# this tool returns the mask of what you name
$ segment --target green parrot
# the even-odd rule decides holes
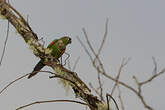
[[[67,36],[65,36],[59,39],[56,39],[49,44],[47,48],[53,49],[52,50],[51,55],[58,59],[65,53],[66,47],[68,44],[71,44],[71,38]],[[40,71],[45,65],[42,60],[40,60],[33,70],[33,71],[28,77],[28,79],[32,77],[38,73],[39,72],[34,72],[36,71]]]

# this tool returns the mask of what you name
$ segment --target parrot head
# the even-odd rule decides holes
[[[71,44],[71,42],[72,42],[70,37],[66,36],[63,37],[59,40],[62,40],[65,45]]]

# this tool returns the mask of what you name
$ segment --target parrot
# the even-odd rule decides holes
[[[71,44],[71,38],[67,36],[66,36],[62,37],[63,38],[53,40],[48,46],[47,48],[52,49],[51,54],[52,56],[58,59],[65,53],[66,47],[68,44]],[[41,59],[36,65],[34,68],[32,72],[28,77],[28,79],[29,79],[38,73],[39,70],[40,71],[45,65]],[[36,70],[37,72],[35,72]]]

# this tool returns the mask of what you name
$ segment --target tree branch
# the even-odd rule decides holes
[[[146,103],[141,93],[141,86],[142,84],[143,85],[150,82],[158,76],[159,76],[165,72],[165,69],[164,69],[158,73],[152,76],[152,77],[145,81],[139,83],[138,81],[138,85],[140,85],[138,88],[138,90],[137,90],[130,86],[130,85],[118,80],[118,77],[117,79],[112,77],[113,76],[108,75],[105,70],[101,60],[100,61],[99,55],[98,57],[92,46],[88,38],[88,36],[84,28],[83,29],[84,35],[85,37],[90,50],[94,55],[96,59],[96,60],[93,60],[93,59],[89,53],[88,49],[86,48],[85,43],[84,45],[81,41],[81,44],[88,56],[89,56],[94,68],[96,69],[98,73],[102,73],[102,75],[103,75],[109,79],[115,82],[116,82],[121,85],[125,87],[130,90],[136,94],[136,96],[138,96],[145,108],[147,108],[149,110],[154,110],[153,108]],[[98,63],[99,63],[97,66],[96,61],[97,59]],[[155,63],[154,65],[156,65]]]
[[[29,46],[32,51],[33,51],[34,55],[42,59],[44,64],[48,66],[52,67],[56,74],[75,83],[78,87],[78,88],[72,84],[67,82],[68,86],[71,86],[74,91],[76,96],[80,96],[78,98],[82,99],[84,101],[91,106],[93,106],[89,108],[92,110],[95,110],[99,108],[99,106],[104,106],[104,104],[102,101],[98,100],[96,96],[92,95],[91,91],[83,81],[78,77],[77,73],[71,71],[65,68],[61,65],[60,65],[58,60],[51,55],[51,49],[46,48],[45,49],[43,45],[38,42],[38,38],[36,34],[35,35],[31,28],[18,11],[12,7],[12,6],[1,0],[0,1],[0,15],[7,19],[16,29],[21,36],[22,36],[25,41]],[[15,13],[11,12],[14,11]],[[80,88],[82,89],[79,89]],[[93,109],[94,108],[96,109]]]
[[[114,92],[117,85],[118,85],[118,81],[122,70],[128,63],[130,59],[129,57],[125,62],[125,58],[123,58],[122,62],[117,75],[116,77],[116,81],[115,84],[112,89],[111,95],[113,95]]]
[[[0,67],[2,65],[2,61],[5,54],[5,52],[6,48],[9,35],[9,27],[10,29],[9,20],[7,23],[7,32],[5,41],[2,54],[0,61]]]
[[[29,75],[31,73],[27,73],[29,74],[26,74],[18,78],[11,82],[0,91],[0,96],[3,92],[3,91],[7,90],[6,89],[17,81]]]
[[[78,104],[90,106],[90,105],[89,105],[85,103],[73,100],[49,100],[45,101],[39,101],[33,102],[29,104],[22,106],[16,109],[17,110],[19,110],[33,105],[38,104],[50,103],[54,102],[52,103],[57,102],[67,102],[78,103]],[[93,106],[91,106],[91,107],[92,107]]]

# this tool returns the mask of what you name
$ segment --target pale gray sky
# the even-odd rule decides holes
[[[81,78],[87,85],[90,81],[97,86],[96,79],[96,71],[93,69],[89,59],[75,37],[78,36],[85,42],[85,40],[82,32],[82,28],[85,27],[93,46],[97,49],[99,46],[104,33],[105,22],[106,18],[109,18],[109,31],[108,38],[104,47],[101,57],[108,73],[114,76],[117,72],[120,64],[123,57],[131,57],[132,59],[122,73],[120,80],[124,81],[136,87],[136,86],[132,78],[133,74],[137,76],[139,80],[144,80],[152,75],[152,71],[154,66],[152,62],[152,56],[156,57],[158,65],[158,70],[159,70],[165,67],[165,54],[164,50],[165,44],[165,20],[164,8],[165,0],[17,0],[10,3],[25,16],[29,15],[29,22],[32,28],[40,38],[43,37],[47,44],[56,38],[58,38],[64,35],[70,35],[73,41],[66,52],[71,53],[71,63],[73,64],[76,59],[80,56],[80,60],[77,66],[76,71]],[[0,109],[7,110],[13,110],[18,107],[34,101],[54,99],[75,99],[71,91],[67,97],[65,90],[59,85],[57,80],[48,80],[48,74],[42,73],[29,80],[23,79],[7,89],[0,97]],[[14,28],[12,26],[11,29],[5,56],[3,60],[3,64],[0,68],[1,73],[0,82],[0,88],[2,88],[11,81],[24,74],[31,72],[33,68],[39,59],[34,56],[20,36],[16,33]],[[165,76],[163,75],[144,87],[144,92],[143,94],[148,104],[149,104],[156,110],[165,110],[164,100],[165,94],[164,96],[165,89],[163,85]],[[82,110],[86,108],[80,105],[67,103],[68,104],[60,103],[47,104],[35,105],[24,110],[59,110]],[[130,91],[122,88],[123,93],[122,94],[126,110],[145,110],[139,99]],[[5,38],[6,27],[7,22],[3,20],[0,20],[0,53],[2,52],[2,48]],[[103,76],[105,92],[111,92],[112,86],[113,83]],[[43,70],[53,70],[47,67],[46,66]]]

